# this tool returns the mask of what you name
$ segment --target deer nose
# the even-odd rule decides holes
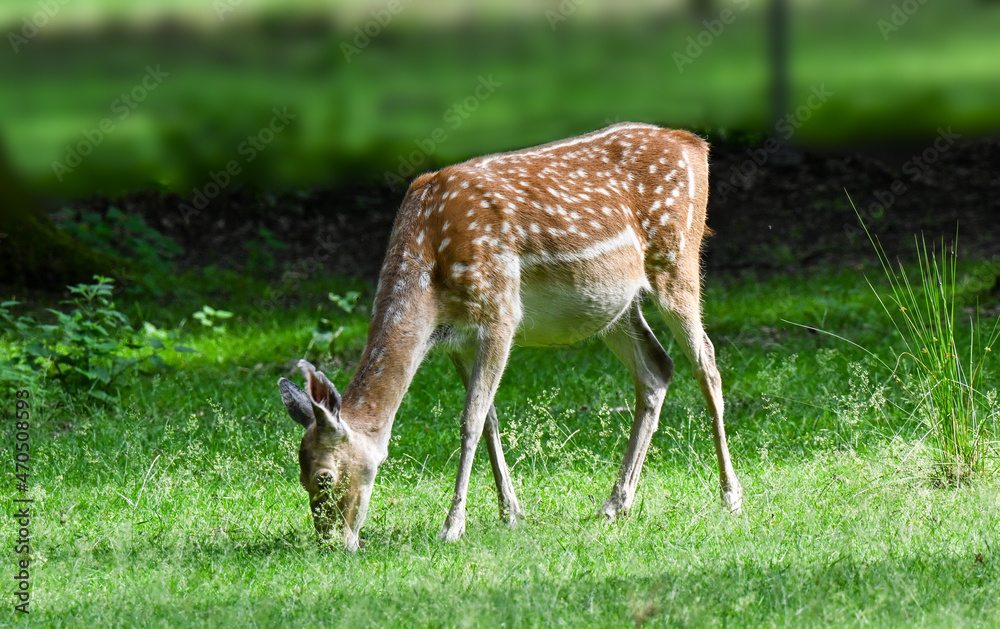
[[[333,475],[331,471],[327,470],[322,470],[317,473],[316,479],[316,484],[321,487],[328,487],[333,481]]]

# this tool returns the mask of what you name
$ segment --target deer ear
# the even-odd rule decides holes
[[[311,402],[311,409],[317,425],[321,429],[328,430],[346,435],[348,431],[340,416],[341,402],[341,397],[332,383],[322,372],[316,371],[315,367],[307,361],[300,360],[299,367],[306,379],[306,389]]]
[[[278,382],[282,399],[290,416],[298,423],[307,429],[315,420],[312,403],[307,394],[286,378],[280,378]]]

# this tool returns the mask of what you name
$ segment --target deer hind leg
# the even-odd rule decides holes
[[[516,526],[525,517],[516,497],[512,482],[503,451],[499,430],[499,423],[494,404],[491,404],[485,420],[484,434],[486,441],[498,497],[500,517],[509,526]],[[474,359],[456,352],[449,355],[457,370],[468,392],[471,373],[471,366]]]
[[[662,283],[666,279],[661,277],[652,282],[658,297],[658,305],[674,337],[692,364],[697,379],[711,416],[713,436],[720,476],[722,500],[733,513],[741,513],[743,492],[733,468],[728,448],[723,420],[724,408],[721,379],[716,363],[714,347],[703,327],[701,320],[699,291],[696,282],[691,284],[695,289],[685,292],[669,292]]]
[[[466,401],[462,416],[461,449],[453,503],[440,534],[441,539],[453,542],[464,535],[465,527],[467,493],[475,451],[481,436],[510,351],[516,325],[497,324],[483,330],[479,338],[476,356],[468,381]]]
[[[629,309],[603,339],[616,356],[625,364],[633,378],[636,393],[635,416],[624,459],[609,499],[603,504],[599,513],[609,520],[613,520],[620,515],[627,515],[634,498],[639,477],[652,436],[657,429],[660,410],[673,374],[673,362],[654,336],[642,316],[640,300],[636,299]]]

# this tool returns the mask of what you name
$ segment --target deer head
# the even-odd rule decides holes
[[[299,451],[300,481],[308,493],[315,528],[322,542],[329,540],[337,529],[341,528],[345,546],[349,551],[359,548],[359,531],[365,519],[378,467],[387,457],[364,432],[352,430],[346,418],[341,415],[341,397],[328,378],[307,361],[301,360],[298,365],[305,378],[306,390],[302,390],[289,380],[282,378],[278,381],[282,399],[290,416],[306,429]]]

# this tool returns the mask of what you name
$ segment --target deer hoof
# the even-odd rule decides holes
[[[607,522],[612,522],[621,517],[627,516],[628,510],[615,499],[608,499],[602,506],[598,512],[598,517]]]
[[[723,490],[722,494],[724,503],[731,513],[735,515],[741,515],[743,511],[743,495],[742,488],[737,484],[732,488]]]
[[[517,528],[524,523],[525,515],[523,511],[517,510],[500,515],[505,525],[511,528]]]
[[[455,542],[465,535],[465,526],[464,521],[458,523],[446,522],[439,535],[439,540],[447,542]]]

